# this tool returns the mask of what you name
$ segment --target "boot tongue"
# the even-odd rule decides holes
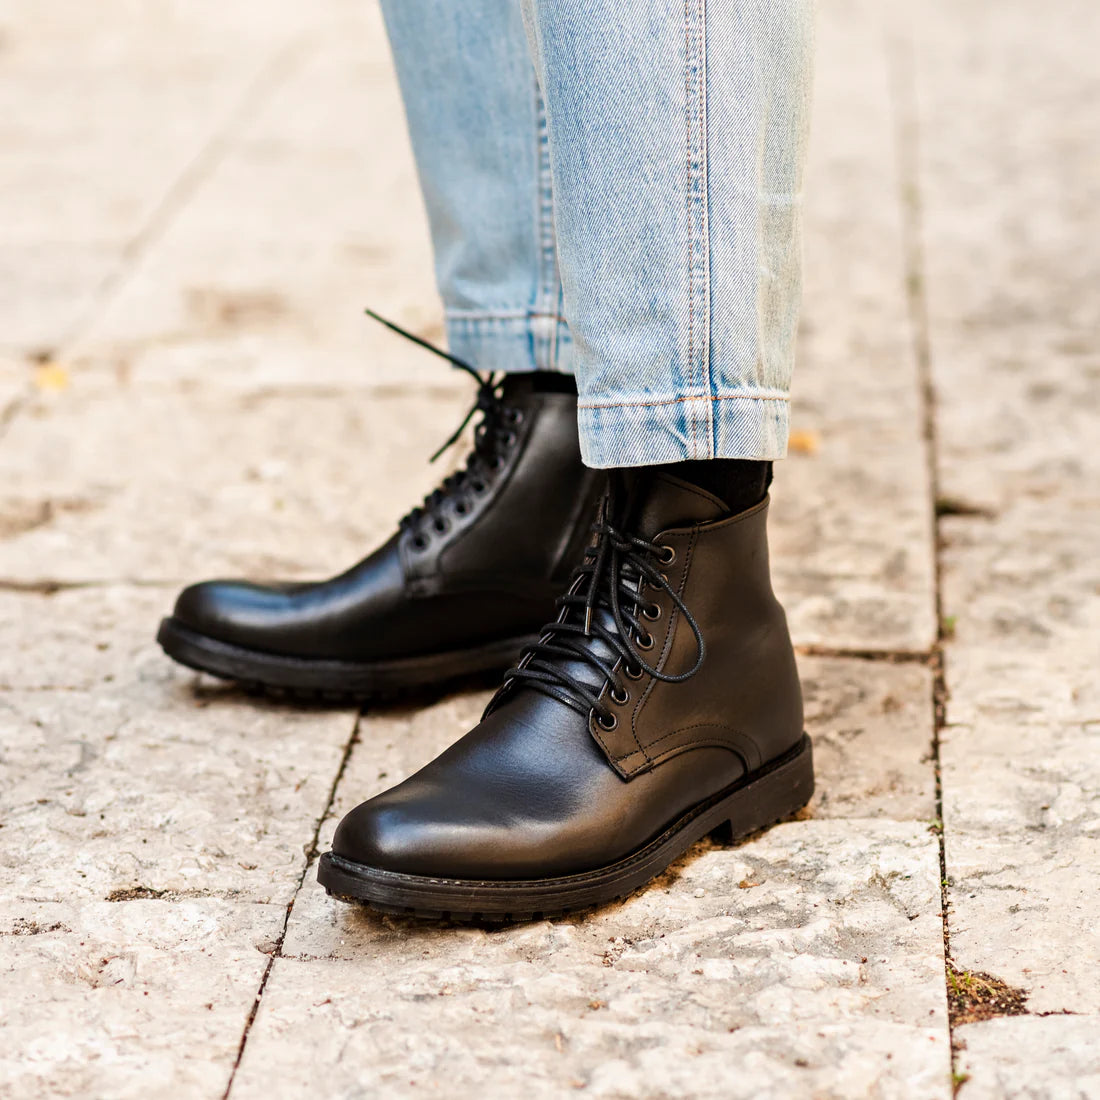
[[[619,510],[622,524],[630,533],[651,541],[662,531],[710,522],[721,518],[729,512],[723,501],[707,491],[666,473],[657,473],[645,468],[629,468],[613,472],[612,476],[620,483],[616,486],[621,504]]]

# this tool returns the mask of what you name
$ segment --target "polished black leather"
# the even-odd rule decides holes
[[[511,375],[501,384],[495,417],[508,427],[501,448],[459,491],[444,490],[428,508],[420,510],[376,551],[342,575],[317,583],[265,584],[225,580],[209,581],[186,588],[176,603],[172,620],[201,635],[247,650],[306,659],[366,663],[459,650],[534,633],[553,611],[553,601],[587,539],[604,480],[599,472],[585,469],[580,460],[575,395],[538,392],[528,375]]]
[[[765,526],[768,501],[740,515],[726,517],[718,499],[670,476],[616,475],[633,482],[631,533],[675,550],[675,559],[664,568],[670,584],[698,623],[707,651],[699,671],[682,683],[666,683],[647,674],[625,680],[621,660],[615,664],[616,680],[630,695],[617,703],[601,697],[613,710],[612,730],[600,726],[594,710],[584,714],[519,679],[505,684],[477,727],[408,780],[357,807],[339,823],[332,855],[362,866],[410,875],[493,880],[542,879],[602,868],[638,849],[686,811],[792,749],[802,738],[801,693],[785,616],[770,587]],[[696,658],[694,635],[667,595],[643,591],[638,602],[662,607],[650,626],[654,643],[646,658],[663,674],[689,669]],[[573,671],[597,687],[598,674],[576,659]],[[611,651],[593,635],[588,644]],[[605,606],[598,611],[606,625],[610,618]]]

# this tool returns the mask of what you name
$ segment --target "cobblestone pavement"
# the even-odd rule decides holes
[[[470,398],[463,380],[361,317],[367,303],[439,338],[428,245],[379,18],[371,0],[3,3],[0,12],[0,1097],[21,1097],[543,1096],[781,1098],[1100,1097],[1100,385],[1099,7],[1091,0],[823,1],[807,232],[807,287],[792,456],[778,474],[774,541],[779,583],[799,642],[820,790],[806,815],[732,849],[700,846],[649,890],[591,915],[488,932],[382,920],[326,899],[312,865],[342,811],[425,761],[476,718],[484,692],[429,699],[424,707],[301,711],[260,702],[171,665],[151,642],[157,620],[182,582],[216,574],[323,575],[358,558],[439,474],[421,465]]]

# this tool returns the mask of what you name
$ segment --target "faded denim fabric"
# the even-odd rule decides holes
[[[800,296],[800,206],[812,64],[812,0],[424,0],[385,0],[386,11],[430,215],[452,349],[484,367],[572,369],[578,378],[582,456],[591,467],[628,466],[714,457],[781,458],[787,450],[790,382]],[[497,331],[534,348],[509,365],[498,352]],[[516,38],[525,28],[538,84]]]
[[[569,372],[570,333],[564,322],[554,234],[548,142],[544,109],[527,46],[518,0],[382,0],[381,5],[394,57],[433,242],[437,283],[444,304],[449,349],[481,370],[513,372],[551,370]]]

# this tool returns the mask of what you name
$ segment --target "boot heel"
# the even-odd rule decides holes
[[[722,808],[730,815],[710,832],[717,843],[731,845],[747,836],[793,815],[808,803],[814,792],[812,744],[808,735],[804,734],[802,739],[794,749],[751,778],[727,798]]]

